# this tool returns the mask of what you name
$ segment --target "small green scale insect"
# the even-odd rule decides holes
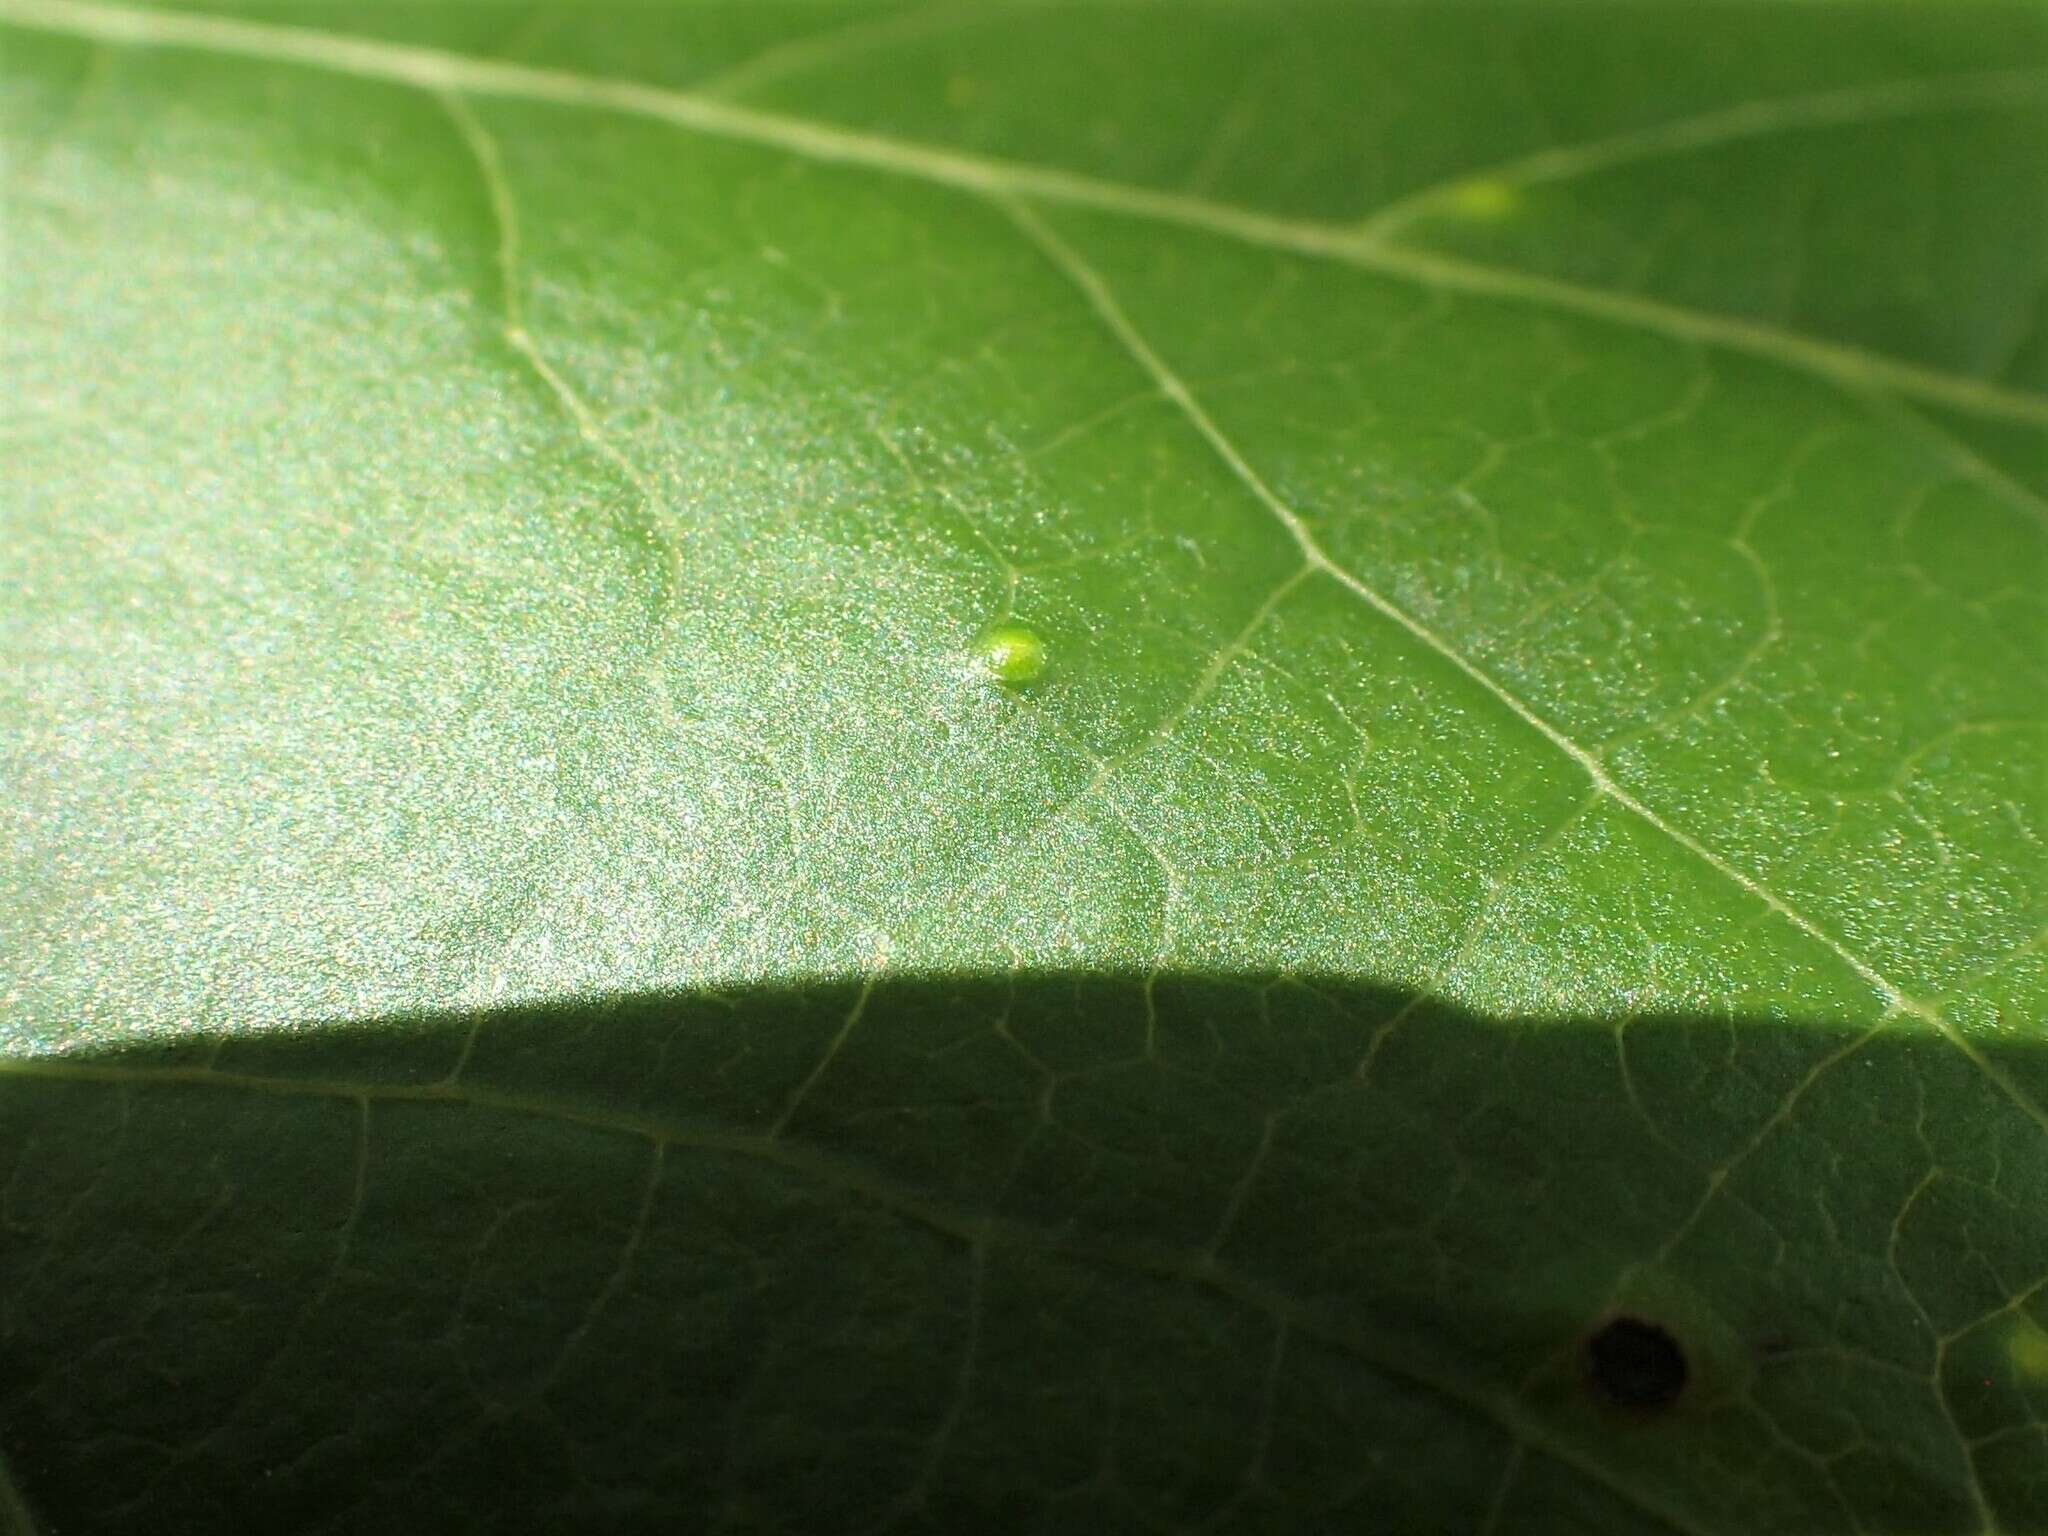
[[[1048,650],[1043,637],[1026,625],[1006,621],[983,631],[974,644],[974,654],[980,668],[993,680],[1007,687],[1018,688],[1034,683],[1044,675],[1048,665]]]

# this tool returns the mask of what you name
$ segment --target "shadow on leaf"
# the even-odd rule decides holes
[[[2048,1145],[2040,1119],[1929,1032],[1757,1018],[1496,1019],[1338,978],[1064,975],[1006,979],[906,978],[425,1018],[0,1063],[0,1429],[26,1500],[58,1532],[1169,1530],[1932,1532],[2048,1528]],[[2048,1096],[2040,1052],[1990,1044],[2008,1078]]]

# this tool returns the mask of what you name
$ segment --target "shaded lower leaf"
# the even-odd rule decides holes
[[[60,1531],[1304,1529],[1701,1531],[2038,1528],[2041,1490],[2025,1451],[2048,1435],[2048,1379],[2027,1347],[2048,1324],[2048,1294],[2011,1285],[2048,1267],[2039,1129],[1924,1031],[1734,1017],[1492,1020],[1339,979],[1069,976],[991,982],[892,980],[654,999],[15,1063],[0,1078],[6,1181],[4,1439],[27,1491]],[[1632,1397],[1610,1390],[1614,1318],[1661,1332],[1682,1362],[1682,1385]],[[2037,1049],[2000,1056],[2015,1078],[2043,1080]]]

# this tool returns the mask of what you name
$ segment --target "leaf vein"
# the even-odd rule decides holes
[[[1275,493],[1167,363],[1135,327],[1100,274],[1028,208],[1012,208],[1019,225],[1076,287],[1114,338],[1148,374],[1255,499],[1292,537],[1310,566],[1338,581],[1381,617],[1395,624],[1481,687],[1586,773],[1595,789],[1656,830],[1838,958],[1884,999],[1888,1007],[1932,1025],[2044,1131],[2048,1131],[2048,1111],[1994,1064],[1933,1005],[1910,996],[1857,953],[1771,889],[1653,809],[1615,780],[1595,753],[1583,747],[1449,641],[1328,554],[1298,513]]]
[[[520,226],[517,207],[496,141],[461,92],[445,88],[434,92],[470,152],[484,186],[498,236],[496,255],[504,316],[501,338],[542,383],[574,423],[583,441],[621,476],[638,501],[638,517],[612,517],[616,531],[629,544],[650,550],[660,572],[660,596],[656,614],[665,614],[676,604],[680,551],[659,524],[660,499],[652,480],[617,447],[593,410],[571,383],[543,356],[525,321],[520,270]]]
[[[2020,68],[1890,80],[1801,94],[1757,99],[1580,142],[1557,145],[1433,183],[1383,205],[1362,222],[1360,232],[1383,238],[1413,223],[1461,189],[1482,182],[1524,187],[1582,177],[1623,166],[1775,134],[2014,106],[2048,105],[2048,69]]]
[[[994,196],[1029,197],[1217,235],[1248,245],[1337,261],[1427,288],[1525,303],[1756,356],[1848,388],[1880,389],[1985,416],[2048,426],[2048,396],[1791,333],[1780,328],[1394,244],[1340,225],[1291,219],[1183,193],[1157,190],[1033,164],[985,157],[740,106],[667,88],[296,27],[185,13],[141,10],[89,0],[0,0],[0,22],[134,46],[169,46],[307,67],[428,90],[517,99],[641,116],[706,136],[770,147],[819,163],[853,165],[904,178]]]
[[[1385,1337],[1218,1262],[1206,1252],[1112,1237],[1086,1238],[1013,1218],[971,1214],[880,1171],[781,1137],[680,1121],[661,1116],[505,1093],[471,1084],[401,1084],[239,1074],[192,1067],[139,1068],[68,1060],[0,1058],[0,1076],[134,1086],[196,1087],[281,1095],[417,1103],[453,1103],[505,1114],[533,1116],[679,1147],[750,1158],[866,1200],[898,1217],[953,1240],[971,1255],[977,1246],[995,1243],[1072,1257],[1076,1261],[1190,1285],[1273,1319],[1292,1333],[1354,1356],[1386,1374],[1442,1396],[1491,1422],[1513,1441],[1581,1473],[1682,1536],[1711,1536],[1710,1528],[1664,1504],[1526,1410],[1515,1394],[1450,1374],[1398,1337]]]

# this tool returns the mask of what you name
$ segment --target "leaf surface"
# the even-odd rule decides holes
[[[788,1529],[2048,1531],[2048,867],[2048,24],[2039,8],[1251,5],[130,7],[0,0],[7,223],[0,883],[0,1434],[21,1499],[54,1530],[394,1529]],[[1620,1312],[1664,1328],[1687,1366],[1675,1402],[1618,1407],[1584,1341]]]

